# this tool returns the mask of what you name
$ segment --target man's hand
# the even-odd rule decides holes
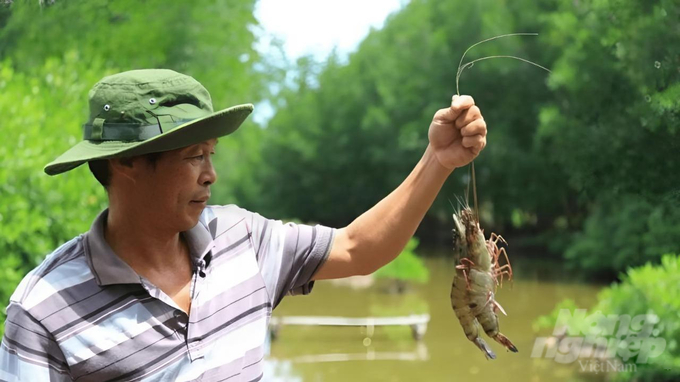
[[[473,97],[468,96],[453,96],[451,107],[437,111],[429,128],[428,137],[434,153],[440,164],[450,170],[466,165],[474,159],[486,145],[486,137],[487,131],[485,122],[478,107],[474,103]]]

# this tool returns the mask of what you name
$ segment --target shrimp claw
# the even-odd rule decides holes
[[[516,353],[519,351],[518,350],[515,346],[507,337],[500,333],[499,333],[492,337],[492,338],[498,342],[511,351]]]

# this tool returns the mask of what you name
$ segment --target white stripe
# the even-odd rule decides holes
[[[99,322],[103,320],[108,319],[118,312],[125,309],[131,305],[138,303],[141,305],[143,302],[155,299],[149,295],[148,297],[141,298],[136,300],[132,300],[119,307],[114,310],[110,310],[105,314],[101,316],[96,320],[92,321],[86,320],[78,325],[72,328],[68,331],[62,334],[55,339],[59,342],[66,342],[68,337],[80,331],[84,331],[89,326],[93,326],[98,325]]]
[[[35,359],[27,357],[23,354],[14,354],[7,349],[5,342],[0,349],[0,376],[2,380],[17,381],[46,381],[50,380],[50,373],[48,364],[46,359],[42,358]],[[38,365],[24,360],[29,360],[36,363],[41,363]],[[59,371],[66,372],[64,369]]]
[[[178,373],[185,365],[191,363],[188,355],[185,350],[184,352],[178,353],[175,356],[157,364],[154,367],[147,370],[141,375],[127,382],[133,382],[138,381],[142,378],[144,382],[164,382],[168,380],[169,376],[173,376]],[[184,359],[174,365],[166,368],[166,366],[176,362],[177,359],[183,357]],[[162,369],[164,369],[161,373],[153,374]],[[144,377],[151,375],[148,379]]]
[[[0,370],[0,380],[10,382],[19,381],[17,377],[13,375],[11,375],[7,373],[2,370]]]
[[[83,283],[94,278],[83,255],[60,265],[39,280],[35,284],[23,303],[24,309],[29,310],[54,294],[69,287]]]
[[[80,237],[77,237],[63,244],[51,253],[47,255],[45,259],[36,267],[31,270],[21,281],[11,296],[10,301],[22,302],[26,297],[34,288],[34,282],[38,281],[40,277],[35,275],[41,274],[47,265],[59,260],[58,258],[69,255],[71,253],[63,254],[67,249],[72,248],[72,251],[82,251],[82,246],[78,241]]]
[[[267,329],[267,317],[263,316],[254,321],[243,326],[223,336],[205,347],[205,357],[190,362],[188,357],[176,365],[182,369],[175,381],[187,381],[198,378],[202,374],[208,370],[216,368],[243,357],[247,351],[264,345]]]
[[[99,351],[104,351],[112,348],[144,332],[160,322],[142,303],[136,303],[129,308],[112,315],[107,316],[105,320],[98,324],[93,326],[61,343],[61,347],[66,357],[69,364],[75,364],[86,360],[95,355],[92,348],[94,347]]]
[[[256,275],[259,271],[254,252],[249,242],[245,242],[241,251],[241,253],[220,263],[220,258],[216,258],[216,264],[210,264],[212,271],[209,277],[205,279],[206,285],[200,286],[200,292],[198,298],[201,304],[206,302]],[[230,253],[226,253],[220,256],[234,256]]]
[[[286,230],[281,221],[277,221],[271,225],[271,233],[269,243],[261,243],[261,245],[266,245],[267,251],[266,255],[263,259],[263,266],[262,273],[269,296],[272,301],[269,301],[273,304],[278,285],[279,277],[282,265],[283,253],[285,240]]]

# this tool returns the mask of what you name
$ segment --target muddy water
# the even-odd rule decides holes
[[[387,285],[382,282],[357,282],[353,285],[323,281],[317,283],[312,294],[302,297],[287,297],[275,311],[273,316],[310,316],[381,317],[428,313],[431,317],[426,333],[420,342],[414,340],[408,327],[378,327],[373,330],[355,327],[284,327],[271,345],[265,380],[280,381],[499,381],[601,381],[604,376],[579,371],[579,364],[562,365],[551,359],[530,357],[537,335],[531,327],[537,317],[549,313],[557,302],[567,297],[575,300],[579,307],[588,308],[595,302],[595,294],[603,287],[572,282],[554,266],[533,266],[527,262],[515,262],[516,279],[511,289],[506,285],[497,292],[497,298],[509,315],[500,319],[501,331],[508,336],[519,349],[519,353],[505,352],[499,343],[484,338],[498,355],[495,361],[487,361],[479,349],[466,339],[450,307],[449,292],[454,263],[441,257],[426,260],[430,273],[430,281],[423,285],[415,285],[407,293],[400,295],[386,293]]]

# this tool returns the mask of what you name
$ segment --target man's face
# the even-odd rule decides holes
[[[143,160],[137,162],[141,165],[136,177],[135,191],[140,197],[140,203],[139,213],[144,214],[143,219],[151,218],[155,222],[178,232],[186,231],[196,225],[199,217],[205,207],[210,196],[210,186],[216,181],[217,176],[213,166],[211,157],[217,143],[216,138],[204,142],[183,148],[163,153],[154,165]]]

